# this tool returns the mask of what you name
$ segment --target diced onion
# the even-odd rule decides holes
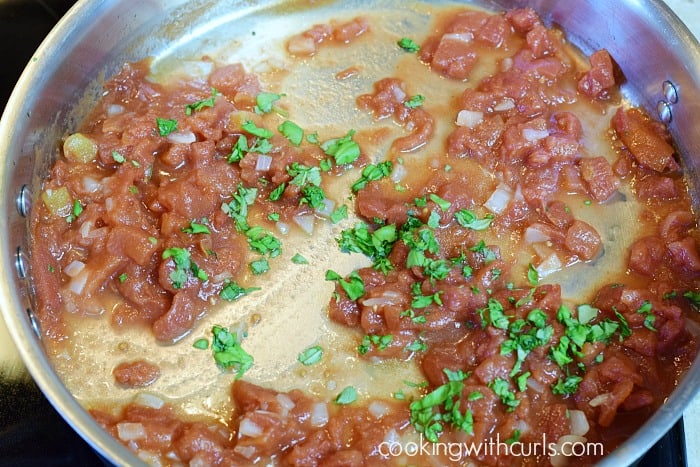
[[[583,436],[589,431],[590,427],[588,421],[584,412],[580,410],[569,410],[569,417],[571,429],[571,434],[578,436]]]
[[[118,115],[124,112],[125,108],[121,105],[117,104],[112,104],[108,106],[107,111],[107,115],[111,117],[112,116]]]
[[[507,97],[494,106],[493,110],[498,112],[510,110],[514,108],[515,108],[515,103],[513,99]]]
[[[325,426],[328,423],[329,417],[328,409],[326,404],[322,402],[318,402],[313,404],[311,414],[310,422],[312,426],[317,427]]]
[[[289,413],[295,406],[295,404],[291,398],[285,394],[280,393],[275,397],[279,403],[282,410],[281,416],[286,417]]]
[[[553,253],[546,258],[546,259],[536,266],[536,269],[540,278],[544,278],[553,273],[562,269],[563,265],[561,261],[556,253]]]
[[[375,417],[376,419],[380,419],[389,414],[390,410],[389,406],[385,403],[380,401],[374,401],[369,404],[368,409],[371,415]]]
[[[159,467],[163,465],[160,458],[160,455],[155,453],[151,451],[143,450],[138,450],[137,457],[151,467]],[[189,467],[191,467],[196,464],[194,464],[190,461]]]
[[[204,78],[208,77],[211,73],[214,65],[213,62],[207,61],[197,61],[189,60],[181,62],[181,67],[179,71],[193,78]]]
[[[528,387],[541,394],[545,391],[546,387],[534,378],[531,377],[527,379],[526,384]]]
[[[391,175],[391,180],[395,183],[400,183],[404,179],[408,172],[404,164],[394,164]]]
[[[288,234],[290,229],[290,225],[284,222],[279,221],[277,222],[276,223],[276,227],[279,232],[284,235]]]
[[[132,422],[121,422],[117,424],[117,433],[120,440],[125,441],[129,441],[143,439],[146,437],[146,431],[142,423]]]
[[[530,128],[524,128],[522,131],[522,135],[526,140],[531,142],[540,140],[545,138],[549,136],[548,130],[541,130]]]
[[[258,425],[252,421],[248,418],[243,418],[240,423],[238,433],[239,437],[245,436],[255,438],[261,436],[263,433],[263,429]]]
[[[86,221],[81,224],[79,231],[81,235],[82,238],[89,238],[93,225],[92,221]]]
[[[234,452],[248,459],[253,459],[256,454],[256,450],[255,446],[250,445],[248,446],[244,446],[238,445],[234,448]]]
[[[314,212],[318,215],[326,218],[330,217],[333,212],[335,208],[335,203],[332,199],[324,198],[320,207],[316,208]]]
[[[101,183],[97,180],[92,177],[87,176],[83,178],[83,188],[88,192],[92,193],[96,192],[101,189]]]
[[[500,214],[505,211],[513,196],[512,190],[506,184],[500,184],[484,204],[487,209],[496,214]]]
[[[531,225],[526,228],[524,236],[524,239],[526,243],[530,244],[547,241],[551,239],[549,235],[540,229],[535,225]]]
[[[167,136],[167,140],[172,143],[177,144],[188,144],[196,142],[196,138],[195,134],[191,131],[185,131],[181,132],[177,132],[171,133]]]
[[[398,292],[390,290],[385,290],[381,295],[361,300],[361,304],[368,307],[381,306],[385,306],[396,305],[400,303],[403,298],[402,294]]]
[[[85,263],[77,260],[73,260],[69,265],[64,268],[64,273],[72,278],[75,277],[82,272],[85,267]]]
[[[297,215],[293,217],[293,221],[305,232],[310,235],[313,234],[315,220],[315,216],[311,215]]]
[[[396,100],[399,102],[403,102],[407,96],[405,92],[398,86],[392,86],[392,91]]]
[[[189,460],[188,467],[207,467],[211,466],[211,462],[208,460],[204,458],[204,454],[200,455],[201,454],[198,454]]]
[[[84,288],[86,284],[88,276],[87,271],[83,270],[78,276],[72,278],[69,284],[69,289],[76,294],[82,294]]]
[[[610,393],[603,393],[593,398],[588,404],[592,407],[596,407],[601,405],[607,402],[612,398],[612,394]]]
[[[474,128],[478,125],[483,122],[483,112],[478,111],[464,110],[460,110],[457,116],[456,123],[459,126],[469,128]]]
[[[269,170],[271,166],[272,161],[272,157],[268,155],[263,154],[259,154],[257,158],[257,160],[255,170],[265,172]]]
[[[146,393],[140,393],[136,395],[134,401],[135,403],[142,406],[157,409],[163,408],[164,403],[163,399],[160,398],[152,394]]]
[[[392,428],[386,434],[384,438],[384,442],[390,444],[396,444],[400,442],[400,438],[399,435],[396,430]]]
[[[454,41],[458,41],[468,43],[472,41],[474,36],[470,33],[447,33],[442,36],[441,41],[450,40]]]

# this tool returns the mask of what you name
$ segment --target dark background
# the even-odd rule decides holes
[[[104,466],[105,462],[67,425],[46,400],[31,379],[27,377],[20,381],[0,381],[0,467],[53,467],[77,467]],[[0,67],[0,109],[3,109],[15,83],[36,49],[54,25],[73,4],[74,0],[0,0],[0,56],[2,60]],[[674,466],[683,467],[687,466],[682,420],[647,453],[638,467]],[[136,6],[139,0],[133,0]],[[9,345],[0,341],[0,345]]]

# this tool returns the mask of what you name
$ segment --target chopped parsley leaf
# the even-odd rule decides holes
[[[242,128],[244,130],[250,134],[258,137],[264,139],[270,139],[273,135],[272,131],[261,127],[257,127],[254,122],[249,120],[243,123]]]
[[[272,201],[277,201],[280,199],[286,188],[286,182],[283,182],[270,193],[269,198]]]
[[[215,361],[220,368],[228,370],[229,369],[236,371],[236,379],[241,378],[246,371],[251,368],[254,362],[254,358],[241,347],[239,337],[236,333],[232,333],[222,326],[215,325],[212,329],[213,339],[212,344],[212,348]]]
[[[274,104],[286,94],[279,94],[264,92],[260,92],[256,97],[256,105],[254,109],[256,113],[261,114],[270,113],[275,109]]]
[[[360,154],[360,150],[359,145],[351,139],[355,133],[355,130],[351,130],[343,137],[326,141],[321,146],[325,153],[334,159],[336,164],[339,165],[350,164],[359,158]]]
[[[316,345],[308,348],[303,351],[298,355],[297,360],[305,366],[309,366],[318,363],[322,359],[323,355],[323,349],[320,345]]]
[[[296,253],[291,259],[292,263],[297,264],[309,264],[308,260],[305,257],[298,253]]]
[[[212,87],[211,92],[211,97],[189,104],[185,105],[185,114],[189,116],[190,115],[195,112],[203,110],[205,108],[214,106],[216,97],[222,94]]]
[[[334,401],[338,405],[349,405],[357,400],[357,393],[356,389],[352,386],[347,386],[349,387],[344,388]]]
[[[358,352],[362,355],[364,355],[371,350],[373,346],[379,351],[385,350],[389,346],[393,340],[393,335],[376,335],[372,334],[363,336],[361,343],[357,348]]]
[[[353,271],[348,277],[349,280],[344,280],[337,272],[328,269],[324,278],[328,281],[336,281],[346,293],[350,300],[354,301],[363,296],[365,291],[364,288],[364,283],[362,279],[356,271]]]
[[[281,134],[287,138],[294,146],[299,146],[303,140],[304,130],[295,123],[286,119],[282,124],[279,125],[278,130]]]
[[[539,273],[532,263],[528,264],[527,277],[528,281],[532,286],[536,286],[539,282],[540,278],[539,277]]]
[[[341,205],[332,212],[330,216],[330,219],[333,224],[336,224],[343,220],[348,218],[348,207],[345,205]]]
[[[232,281],[226,280],[222,289],[220,293],[221,298],[227,301],[234,301],[252,292],[257,291],[262,289],[256,287],[248,288],[244,288]]]
[[[200,338],[193,343],[193,347],[198,349],[201,350],[205,350],[209,348],[209,341],[205,338]]]
[[[112,157],[115,162],[121,164],[125,162],[126,160],[124,156],[118,152],[116,151],[112,151]]]
[[[377,181],[390,175],[394,166],[391,161],[385,161],[375,165],[371,164],[367,165],[363,170],[360,177],[351,187],[352,191],[356,192],[366,187],[370,181]]]
[[[118,276],[118,279],[120,283],[124,283],[127,279],[128,281],[128,275],[125,273],[123,273]]]
[[[211,234],[210,230],[204,223],[206,223],[208,219],[204,218],[201,221],[202,223],[197,223],[192,220],[189,227],[181,228],[182,233],[195,234]]]
[[[251,270],[254,275],[260,275],[268,272],[270,268],[269,263],[266,258],[261,258],[261,259],[254,261],[249,264]]]
[[[484,230],[490,226],[495,217],[491,214],[487,214],[480,220],[475,213],[467,209],[462,209],[454,213],[454,217],[458,224],[466,228],[477,231]]]
[[[397,41],[397,45],[402,49],[408,52],[415,53],[419,51],[420,47],[413,39],[404,37]]]
[[[404,106],[410,109],[413,109],[422,106],[425,100],[425,97],[419,94],[411,97],[407,100],[404,102]]]
[[[170,119],[156,118],[156,122],[159,135],[163,137],[167,136],[177,130],[177,126],[178,122],[174,119]]]

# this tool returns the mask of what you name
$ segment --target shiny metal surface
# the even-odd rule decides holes
[[[98,451],[117,465],[134,465],[140,462],[116,441],[104,433],[63,387],[44,355],[27,310],[31,308],[28,283],[17,271],[18,251],[27,251],[26,220],[18,211],[20,194],[26,184],[30,193],[36,191],[39,181],[58,151],[56,143],[63,133],[75,127],[99,93],[101,80],[117,71],[123,62],[151,55],[159,57],[180,53],[224,26],[233,26],[238,19],[252,12],[284,3],[279,1],[142,0],[136,8],[133,2],[113,0],[82,0],[66,15],[44,42],[26,69],[0,121],[0,154],[4,157],[0,179],[0,192],[4,193],[0,208],[5,220],[1,237],[2,258],[0,273],[6,279],[0,286],[0,305],[8,328],[31,375],[54,405],[77,431]],[[607,47],[628,79],[623,89],[628,99],[654,112],[659,102],[666,102],[672,114],[670,127],[691,175],[690,180],[696,205],[699,199],[700,139],[692,116],[700,113],[700,45],[667,6],[660,1],[644,0],[558,2],[554,0],[481,0],[474,3],[493,9],[527,5],[534,7],[546,20],[563,26],[572,41],[586,52]],[[629,440],[603,461],[601,465],[627,465],[642,454],[671,427],[700,388],[700,362],[699,358],[666,404]],[[375,3],[370,0],[323,2],[323,8],[342,8]],[[673,82],[676,102],[670,92],[666,81]]]

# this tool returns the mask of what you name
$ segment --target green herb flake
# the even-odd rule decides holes
[[[275,212],[268,214],[267,219],[273,222],[278,222],[280,219],[280,214]]]
[[[236,373],[236,379],[240,379],[247,370],[251,368],[254,362],[253,357],[244,350],[241,346],[239,337],[236,333],[232,333],[223,327],[216,325],[212,327],[213,340],[212,347],[214,359],[218,366],[225,370],[233,369]]]
[[[220,293],[221,298],[227,301],[234,301],[239,299],[244,296],[261,289],[257,287],[248,288],[244,288],[239,285],[235,282],[228,280],[226,280],[222,289]]]
[[[286,120],[281,124],[279,125],[278,130],[281,134],[287,138],[294,146],[299,146],[303,140],[304,134],[304,130],[294,122]]]
[[[111,154],[113,159],[116,163],[121,164],[125,162],[126,160],[124,156],[118,152],[113,150]]]
[[[330,219],[333,224],[337,224],[343,220],[348,218],[348,209],[347,205],[342,205],[336,209],[330,214]]]
[[[283,97],[286,95],[266,92],[261,92],[256,97],[256,105],[254,109],[256,113],[261,114],[269,113],[276,109],[274,104]]]
[[[291,259],[292,263],[300,265],[309,264],[308,260],[305,257],[298,253],[296,253]]]
[[[429,196],[430,200],[434,202],[443,212],[447,211],[451,206],[450,202],[444,199],[433,193],[432,192]]]
[[[413,39],[405,37],[396,42],[398,46],[405,51],[412,53],[417,53],[420,49],[420,47]]]
[[[425,100],[425,97],[419,94],[411,97],[407,100],[404,102],[404,106],[410,109],[413,109],[422,106]]]
[[[273,135],[272,131],[268,130],[268,129],[256,126],[255,123],[249,120],[243,123],[242,129],[250,134],[263,139],[270,139]]]
[[[494,219],[493,214],[487,214],[482,218],[480,220],[474,212],[467,209],[462,209],[454,213],[454,217],[458,224],[466,228],[477,231],[486,230],[490,226]]]
[[[200,350],[205,350],[209,348],[209,341],[205,338],[199,338],[201,339],[197,339],[193,344],[193,347]]]
[[[249,264],[251,270],[254,275],[260,275],[268,272],[270,268],[269,263],[266,258],[261,258],[261,259],[254,261]]]
[[[361,154],[359,145],[351,139],[356,132],[353,130],[349,130],[345,137],[329,140],[320,145],[321,147],[327,155],[333,157],[337,165],[349,164],[357,160]]]
[[[194,235],[197,234],[211,234],[210,229],[203,223],[206,223],[208,219],[205,218],[201,219],[201,223],[196,223],[195,221],[191,221],[188,227],[181,228],[181,232]]]
[[[393,169],[393,165],[391,161],[385,161],[375,165],[371,164],[367,165],[363,170],[360,177],[351,187],[352,191],[356,192],[366,187],[370,181],[377,181],[390,175]]]
[[[363,280],[355,270],[348,277],[349,280],[345,280],[337,273],[331,270],[327,270],[324,278],[328,281],[336,281],[345,292],[350,300],[354,301],[363,296],[365,292]]]
[[[527,278],[530,285],[535,286],[539,283],[540,277],[539,278],[539,273],[535,267],[531,262],[528,266],[527,274]]]
[[[191,104],[187,104],[185,107],[185,114],[189,116],[196,112],[203,110],[205,108],[210,107],[208,108],[214,107],[216,97],[222,94],[212,87],[211,92],[211,97],[206,99],[200,100]]]
[[[338,395],[334,401],[338,405],[348,405],[356,401],[358,396],[356,389],[352,386],[348,386],[342,390],[342,392]]]
[[[159,135],[165,137],[172,133],[176,131],[178,123],[176,119],[172,119],[156,118],[156,123]]]
[[[323,349],[320,345],[316,345],[306,349],[299,354],[297,358],[299,362],[306,366],[310,366],[320,362],[323,356]]]

